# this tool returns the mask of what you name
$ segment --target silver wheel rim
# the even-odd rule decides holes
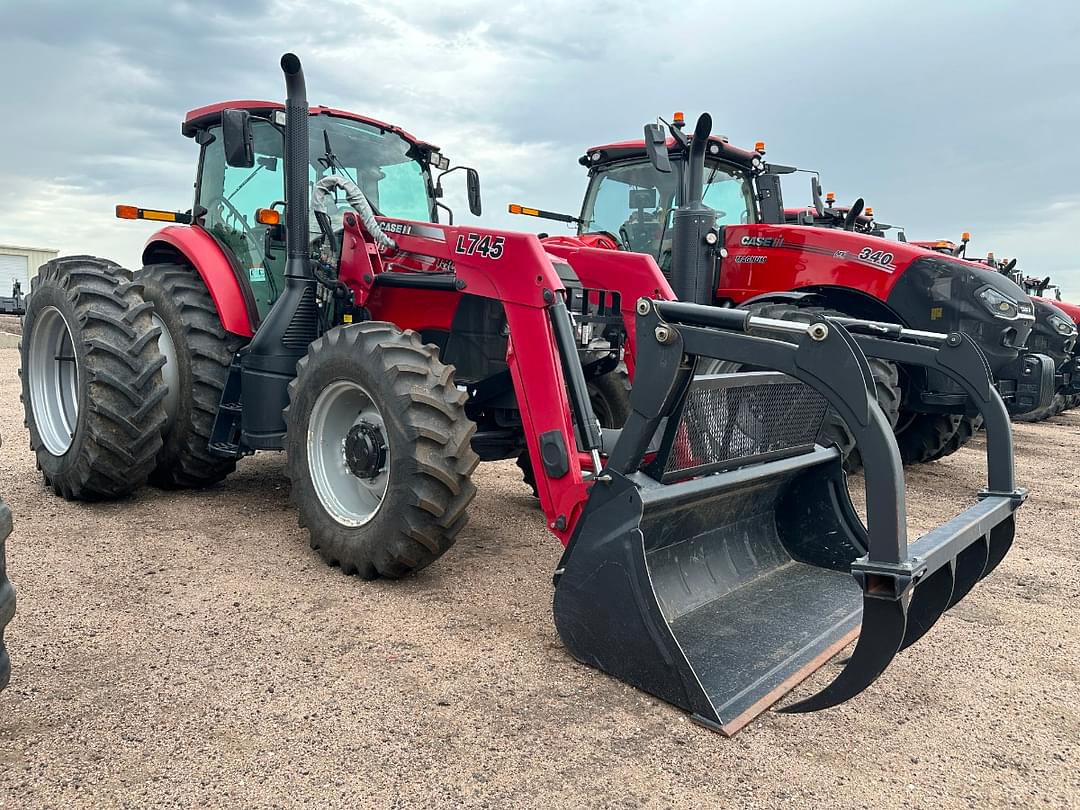
[[[36,430],[47,451],[54,456],[63,456],[72,445],[78,421],[78,394],[79,368],[69,325],[60,311],[52,306],[43,309],[35,320],[32,333],[29,337],[28,368],[30,401]]]
[[[361,385],[352,381],[339,380],[326,387],[319,395],[313,407],[307,435],[307,447],[310,475],[317,496],[328,514],[339,524],[350,527],[362,526],[374,518],[382,504],[388,485],[391,458],[388,443],[385,452],[385,460],[376,476],[367,478],[354,475],[346,461],[346,443],[351,429],[366,422],[386,436],[384,420],[372,397]]]
[[[161,331],[158,341],[159,349],[166,361],[162,371],[163,378],[167,391],[164,401],[167,416],[165,433],[168,434],[175,422],[178,411],[180,394],[179,385],[179,370],[176,354],[176,348],[170,332],[161,318],[155,313],[151,315],[153,325],[158,327]]]

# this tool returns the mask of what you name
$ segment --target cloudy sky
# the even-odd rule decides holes
[[[821,170],[825,188],[845,201],[863,194],[883,220],[905,224],[910,238],[956,237],[964,229],[973,232],[973,252],[1019,257],[1027,272],[1053,276],[1075,300],[1080,298],[1080,179],[1075,151],[1080,125],[1080,5],[1073,2],[907,2],[639,3],[617,2],[399,2],[395,0],[260,0],[141,2],[122,0],[0,0],[0,66],[6,75],[0,142],[0,242],[103,255],[134,266],[151,225],[114,220],[112,207],[119,202],[186,210],[191,204],[195,146],[178,133],[184,111],[215,100],[283,96],[278,57],[291,49],[303,58],[311,102],[350,109],[401,125],[481,172],[487,224],[522,229],[534,223],[504,214],[508,201],[573,212],[579,207],[585,176],[576,159],[590,145],[640,135],[642,123],[675,110],[712,112],[716,130],[742,146],[765,139],[770,160]],[[808,200],[801,175],[787,202]]]

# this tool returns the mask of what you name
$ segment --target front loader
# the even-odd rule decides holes
[[[249,452],[284,449],[299,519],[323,559],[363,578],[403,576],[423,568],[449,549],[465,524],[477,461],[529,455],[547,527],[566,547],[555,575],[554,620],[562,641],[573,656],[691,712],[696,720],[729,734],[739,729],[858,636],[850,662],[825,690],[786,707],[790,712],[826,708],[859,693],[1005,557],[1026,492],[1013,479],[1010,425],[981,351],[969,338],[824,316],[801,324],[676,301],[673,288],[652,257],[583,247],[555,256],[534,235],[439,223],[433,205],[416,218],[386,215],[405,204],[405,178],[421,177],[412,187],[429,192],[434,150],[392,126],[308,105],[299,59],[289,53],[281,59],[288,93],[285,106],[250,101],[195,111],[184,126],[202,147],[195,205],[187,214],[134,210],[176,222],[150,237],[147,267],[133,276],[102,260],[71,256],[45,265],[28,303],[22,377],[32,444],[49,484],[69,498],[107,498],[130,490],[152,473],[173,485],[197,483],[209,457],[232,463]],[[903,475],[894,434],[873,393],[867,352],[944,373],[972,397],[987,417],[988,485],[973,505],[937,529],[908,542]],[[637,376],[624,427],[604,430],[592,408],[586,377],[599,333],[609,336],[609,355]],[[843,414],[867,456],[865,526],[851,503],[837,448],[816,444],[819,425],[830,407]],[[670,269],[678,289],[694,283],[700,263],[687,252]],[[763,371],[739,374],[699,374],[713,360],[752,363]],[[122,490],[106,451],[152,462],[130,468]],[[205,446],[196,446],[192,413],[202,414],[217,391]],[[678,220],[675,237],[693,245],[698,212]],[[152,290],[167,279],[182,304],[173,311]],[[221,181],[248,188],[262,181],[260,193],[243,202]],[[258,262],[235,246],[262,245]],[[128,399],[122,414],[111,403],[120,394]],[[253,220],[266,226],[249,242]]]

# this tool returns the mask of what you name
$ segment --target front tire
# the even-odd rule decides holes
[[[981,415],[973,417],[965,415],[961,417],[956,430],[953,434],[945,443],[941,450],[927,460],[935,461],[950,455],[954,453],[969,442],[983,425],[983,419]]]
[[[311,545],[327,563],[369,580],[379,576],[396,578],[429,565],[450,547],[467,521],[467,508],[476,493],[470,477],[479,460],[470,443],[475,427],[463,411],[467,395],[455,386],[452,367],[440,363],[436,347],[423,344],[418,334],[381,321],[336,327],[312,343],[289,387],[290,403],[284,413],[287,425],[287,473],[292,483],[292,498],[299,511],[300,525],[309,529]]]
[[[159,329],[153,324],[151,303],[144,301],[140,284],[132,280],[130,272],[109,261],[85,255],[55,259],[42,266],[32,283],[23,321],[23,337],[20,345],[22,398],[31,447],[48,486],[68,500],[99,500],[127,496],[147,480],[162,444],[161,432],[166,420],[164,401],[167,390],[161,374],[165,361],[158,347]]]
[[[1013,421],[1028,423],[1040,422],[1058,415],[1066,409],[1065,399],[1061,394],[1055,393],[1048,404],[1044,407],[1013,416]]]
[[[903,465],[927,463],[943,456],[950,442],[957,433],[965,416],[946,413],[915,413],[910,415],[905,427],[895,435]]]
[[[205,487],[222,480],[236,468],[235,460],[220,457],[210,452],[209,443],[232,360],[245,340],[225,331],[210,293],[195,268],[177,264],[158,264],[144,267],[135,277],[143,284],[144,298],[153,304],[155,322],[162,330],[161,347],[167,361],[162,373],[170,389],[166,401],[168,419],[164,434],[164,442],[149,482],[166,489]]]

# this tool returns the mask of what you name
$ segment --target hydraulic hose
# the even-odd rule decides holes
[[[312,207],[316,214],[327,214],[327,201],[332,191],[338,189],[344,191],[347,200],[359,216],[365,228],[378,244],[387,249],[397,249],[397,243],[383,231],[376,218],[374,212],[363,191],[349,179],[338,175],[329,175],[316,182],[312,197]]]

